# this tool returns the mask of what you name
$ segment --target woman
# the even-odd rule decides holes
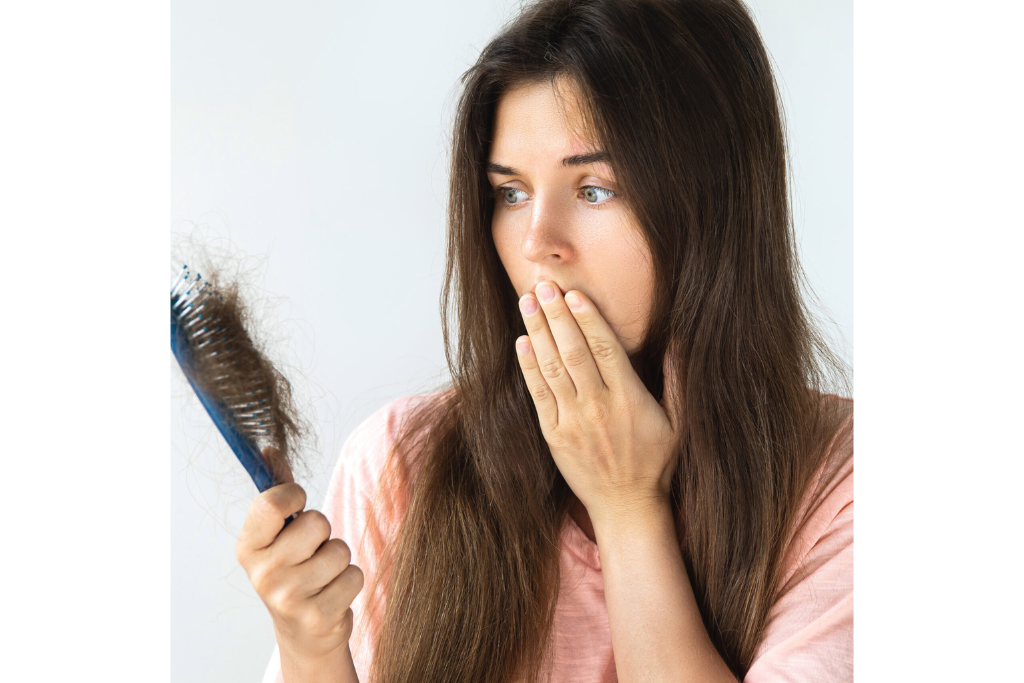
[[[238,556],[274,619],[278,645],[267,681],[622,681],[848,680],[852,679],[852,403],[821,391],[843,369],[812,328],[801,299],[788,200],[784,135],[771,68],[754,24],[739,0],[547,0],[530,6],[486,47],[467,75],[455,122],[450,188],[448,260],[442,306],[452,384],[440,393],[394,401],[357,428],[342,450],[322,513],[307,510],[282,532],[285,517],[304,508],[305,494],[293,483],[274,488],[255,499],[239,540]]]

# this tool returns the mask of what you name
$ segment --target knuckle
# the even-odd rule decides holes
[[[542,319],[543,315],[533,315],[525,321],[525,326],[528,334],[532,340],[536,338],[536,336],[545,330],[546,326]]]
[[[588,350],[578,346],[566,348],[562,353],[563,360],[566,366],[571,367],[578,367],[582,365],[587,361],[590,354]]]
[[[331,525],[329,521],[321,512],[315,510],[311,510],[303,513],[302,517],[306,517],[306,523],[310,529],[310,533],[320,539],[325,540],[329,538],[331,531]]]
[[[316,522],[319,533],[319,536],[325,540],[329,539],[331,532],[331,525],[329,521],[322,513],[317,512]]]
[[[293,483],[286,483],[278,486],[271,490],[279,489],[280,493],[280,502],[284,509],[304,508],[306,501],[306,493],[300,485]]]
[[[269,596],[271,585],[271,573],[265,564],[261,564],[251,568],[249,574],[250,582],[257,593],[262,596]]]
[[[542,402],[547,401],[551,394],[546,384],[541,384],[536,386],[531,387],[530,390],[531,395],[536,402]]]
[[[289,483],[276,486],[262,493],[254,500],[252,507],[260,514],[271,517],[283,517],[296,509],[301,509],[305,506],[306,494],[299,484]]]
[[[333,554],[338,567],[342,570],[349,566],[351,559],[351,551],[348,545],[343,541],[339,539],[332,539],[328,544],[329,551]]]
[[[589,421],[599,423],[605,423],[608,418],[608,408],[600,401],[590,401],[584,405],[584,413]]]
[[[270,602],[277,613],[290,620],[296,620],[301,618],[303,611],[303,602],[300,597],[293,589],[282,587],[272,593],[269,597]]]
[[[364,587],[365,581],[365,577],[363,572],[357,565],[349,565],[344,572],[348,575],[348,580],[351,581],[355,591],[357,594]]]
[[[615,354],[615,348],[613,344],[603,340],[596,340],[591,343],[591,353],[596,359],[604,361],[611,360]]]
[[[551,358],[545,360],[540,363],[540,369],[543,376],[547,379],[552,380],[556,380],[561,378],[564,372],[563,366],[560,359]]]
[[[255,498],[250,506],[249,516],[267,517],[277,512],[276,496],[272,495],[270,491],[265,491]]]

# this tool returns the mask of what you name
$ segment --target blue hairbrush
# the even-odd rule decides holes
[[[171,349],[186,378],[217,428],[261,492],[292,479],[289,461],[293,444],[300,430],[291,402],[290,384],[263,355],[246,330],[247,312],[239,297],[237,285],[220,286],[215,277],[204,280],[184,266],[171,287]],[[268,446],[273,446],[269,460],[262,452]]]

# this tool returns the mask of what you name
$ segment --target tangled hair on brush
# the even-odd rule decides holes
[[[185,361],[181,363],[182,370],[193,386],[222,407],[226,422],[260,451],[269,446],[275,448],[263,455],[276,483],[293,480],[291,474],[298,461],[299,444],[310,430],[294,407],[292,385],[267,357],[264,344],[254,337],[254,317],[241,296],[239,282],[223,276],[221,270],[211,265],[207,258],[207,267],[193,276],[186,265],[172,294],[172,317],[177,309],[186,348]]]

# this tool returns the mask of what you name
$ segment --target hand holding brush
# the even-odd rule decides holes
[[[236,555],[272,617],[281,659],[282,672],[287,683],[309,683],[320,680],[335,683],[358,683],[348,643],[353,627],[352,602],[363,586],[364,578],[360,568],[350,564],[351,554],[348,545],[340,539],[330,538],[331,526],[324,514],[314,510],[302,511],[306,501],[305,491],[295,483],[285,483],[261,493],[251,505],[236,547]],[[297,514],[295,521],[284,529],[285,520]],[[273,457],[272,449],[266,449],[264,456]]]
[[[171,288],[171,348],[187,380],[219,430],[260,491],[250,507],[236,546],[236,556],[272,617],[281,656],[282,670],[288,683],[323,681],[358,681],[348,646],[353,624],[352,602],[364,584],[362,570],[350,564],[351,554],[345,541],[330,538],[331,527],[323,513],[305,509],[306,493],[293,479],[289,459],[299,430],[297,417],[292,407],[290,385],[260,351],[246,330],[248,314],[239,297],[237,285],[221,286],[215,277],[204,280],[185,266]]]

